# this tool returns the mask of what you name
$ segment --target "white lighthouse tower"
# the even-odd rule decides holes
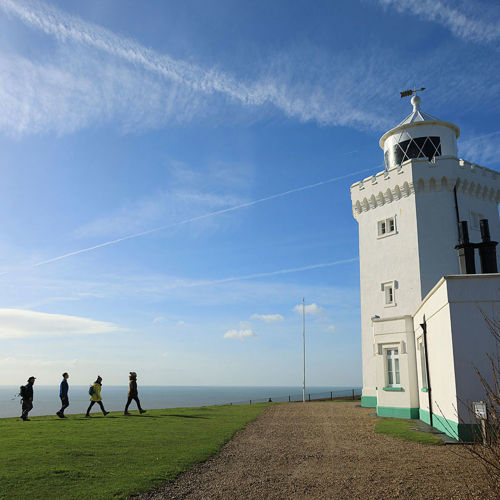
[[[414,324],[415,313],[442,277],[474,272],[470,267],[466,270],[460,268],[456,246],[459,242],[458,221],[467,221],[470,241],[481,242],[480,221],[487,218],[492,240],[500,241],[500,222],[498,212],[500,197],[500,174],[458,158],[457,140],[460,134],[458,126],[425,113],[420,108],[421,98],[413,92],[411,113],[400,123],[381,137],[379,146],[384,150],[385,170],[352,185],[351,190],[353,213],[359,225],[359,244],[363,375],[362,406],[376,407],[378,415],[419,418],[428,383],[424,363],[424,349],[420,349],[419,325]],[[480,270],[483,263],[471,250],[478,272],[492,272],[491,268]],[[430,399],[426,411],[432,411]]]

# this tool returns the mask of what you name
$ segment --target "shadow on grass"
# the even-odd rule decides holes
[[[196,419],[210,419],[210,417],[193,415],[184,415],[174,414],[170,414],[168,415],[164,415],[162,416],[171,417],[185,418]]]

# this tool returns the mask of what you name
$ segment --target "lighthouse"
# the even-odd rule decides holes
[[[382,136],[379,143],[384,155],[385,169],[352,185],[351,192],[353,214],[359,226],[359,246],[363,383],[362,406],[376,407],[379,415],[418,419],[425,412],[432,413],[432,401],[426,399],[431,369],[436,380],[440,377],[458,378],[454,341],[453,318],[449,314],[450,336],[445,338],[435,331],[428,333],[435,346],[448,342],[447,346],[431,353],[429,339],[428,355],[437,359],[451,348],[445,367],[425,362],[426,349],[420,325],[415,323],[417,315],[429,317],[422,308],[436,292],[436,286],[446,289],[446,303],[450,309],[450,287],[457,287],[475,303],[484,299],[488,304],[500,297],[490,279],[493,296],[470,297],[470,290],[476,286],[485,290],[484,276],[494,277],[498,283],[495,242],[500,241],[500,222],[498,212],[500,197],[500,173],[459,158],[457,141],[460,135],[460,127],[422,111],[420,96],[413,92],[411,113],[397,125]],[[459,346],[461,353],[468,346]],[[483,256],[489,251],[489,261]],[[457,398],[457,388],[451,398]]]

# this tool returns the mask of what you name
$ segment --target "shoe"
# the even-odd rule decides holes
[[[22,418],[23,421],[30,421],[30,419],[28,418]]]
[[[140,414],[146,413],[148,411],[146,410],[140,410]]]
[[[130,416],[131,415],[128,411],[124,411],[124,415],[126,416]]]
[[[104,412],[103,413],[104,417],[105,416],[111,412],[106,411]]]
[[[56,412],[56,415],[60,418],[64,418],[64,417],[60,412]]]
[[[91,415],[87,414],[86,413],[85,418],[91,418]]]

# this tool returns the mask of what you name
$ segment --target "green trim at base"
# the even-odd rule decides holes
[[[419,408],[390,407],[377,406],[377,415],[383,417],[387,417],[409,419],[419,419]]]
[[[361,399],[361,406],[364,407],[375,408],[377,405],[377,397],[375,396],[362,396]]]
[[[422,387],[421,390],[421,392],[427,392],[425,393],[429,392],[429,389],[426,387]]]
[[[433,427],[443,432],[452,438],[464,441],[472,441],[474,437],[474,424],[468,424],[458,423],[433,413]],[[427,410],[419,409],[419,419],[430,425],[430,414]]]
[[[401,387],[385,386],[387,387],[383,387],[383,390],[386,391],[399,392],[403,392],[403,388]]]

